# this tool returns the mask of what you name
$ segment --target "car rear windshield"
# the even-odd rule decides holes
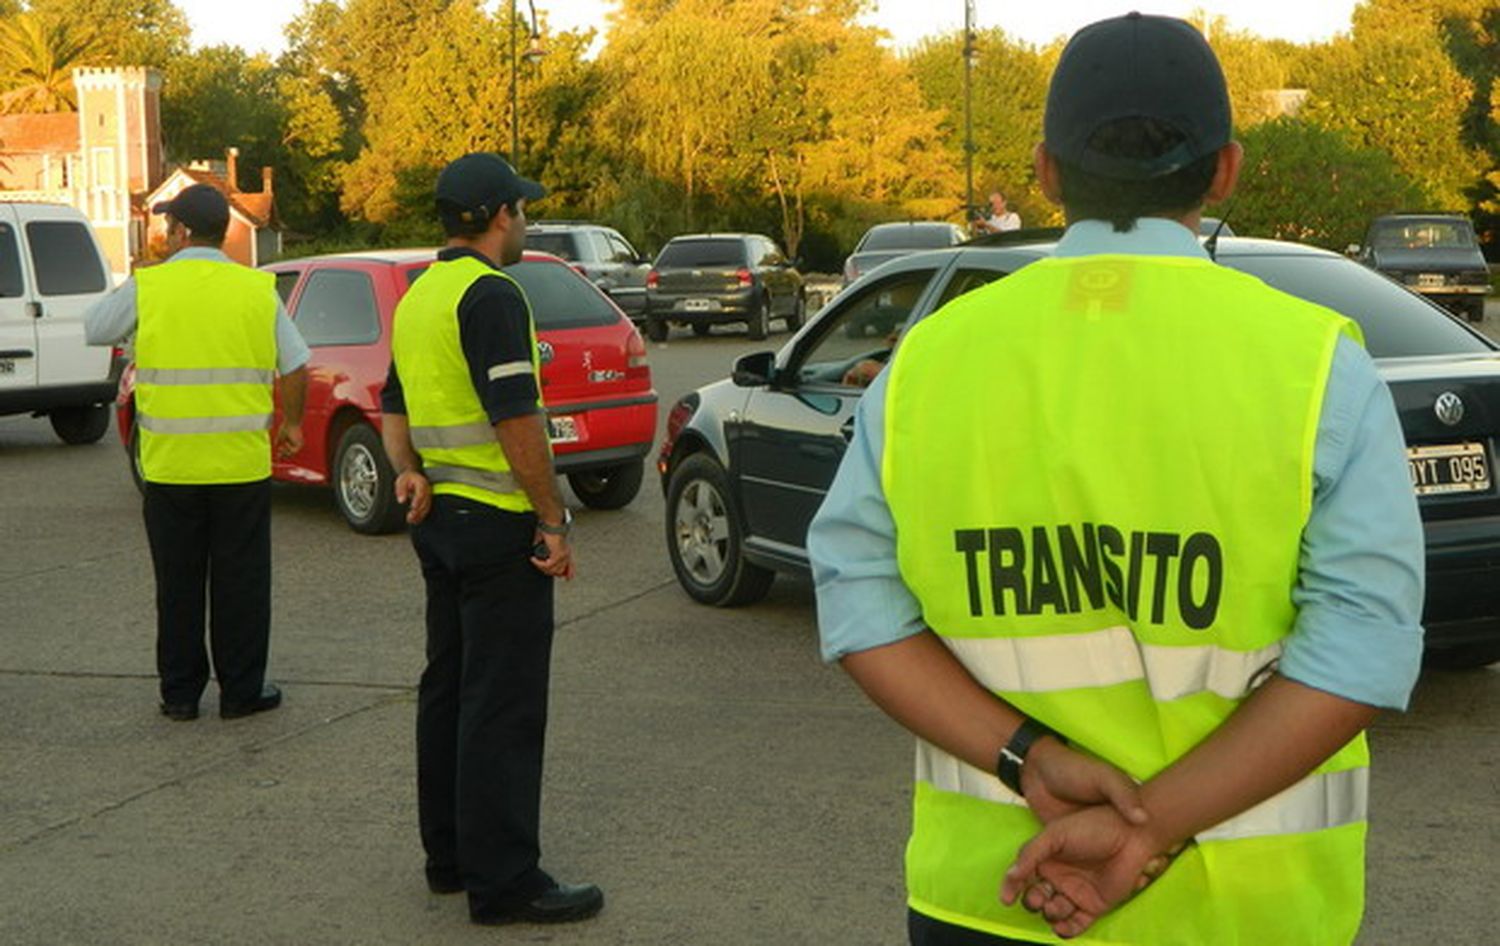
[[[1470,224],[1465,220],[1427,219],[1413,219],[1409,220],[1381,222],[1375,225],[1372,242],[1375,247],[1382,249],[1460,249],[1476,247],[1476,238]]]
[[[745,265],[745,252],[743,243],[736,239],[706,239],[702,240],[675,240],[668,243],[661,252],[655,264],[657,268],[704,268],[737,267]]]
[[[878,227],[868,232],[859,247],[859,251],[881,251],[903,249],[926,249],[947,247],[954,244],[952,229],[945,225],[902,225],[890,227]]]
[[[616,324],[621,317],[617,310],[592,284],[568,267],[548,262],[533,261],[516,263],[505,268],[504,272],[520,284],[529,300],[538,331],[595,327]],[[408,284],[414,283],[427,269],[426,264],[407,270]]]
[[[1427,356],[1492,351],[1491,347],[1442,310],[1372,270],[1346,259],[1315,256],[1221,256],[1219,262],[1258,277],[1276,288],[1334,310],[1356,321],[1363,329],[1367,350],[1376,358]]]
[[[577,259],[576,247],[574,234],[566,232],[538,232],[532,231],[527,233],[526,242],[527,249],[548,253],[568,261],[573,261]]]

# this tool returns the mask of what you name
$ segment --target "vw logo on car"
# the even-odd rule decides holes
[[[1464,403],[1458,395],[1450,391],[1442,393],[1436,400],[1434,407],[1435,414],[1442,423],[1449,426],[1455,426],[1463,419],[1465,411]]]

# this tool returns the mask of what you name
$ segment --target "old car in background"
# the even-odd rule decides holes
[[[771,238],[759,234],[730,233],[674,236],[662,249],[647,276],[646,332],[653,342],[667,339],[671,324],[689,325],[696,334],[706,335],[714,324],[745,322],[750,339],[765,339],[772,319],[783,319],[789,331],[794,331],[803,324],[807,305],[804,278]]]
[[[399,299],[436,258],[432,250],[377,251],[289,260],[263,267],[275,275],[279,293],[312,352],[304,424],[305,447],[296,457],[273,464],[273,477],[279,481],[332,486],[336,507],[355,531],[374,534],[399,529],[405,512],[394,500],[394,474],[382,448],[380,396],[389,368],[392,317]],[[627,505],[639,492],[645,459],[654,441],[657,402],[643,340],[624,314],[605,295],[557,257],[529,251],[521,261],[505,269],[526,291],[536,320],[542,368],[542,391],[558,472],[565,475],[578,499],[592,508],[613,509]],[[139,479],[132,370],[127,368],[117,399],[118,426],[134,475]]]
[[[650,268],[650,260],[641,256],[627,239],[614,228],[582,221],[542,220],[528,223],[526,248],[556,256],[566,262],[607,294],[632,319],[639,322],[644,313],[646,275]]]
[[[843,266],[843,283],[847,285],[880,264],[912,252],[956,246],[970,239],[963,228],[955,224],[936,221],[907,221],[879,224],[871,227],[860,239]]]
[[[657,466],[666,498],[665,533],[672,566],[683,589],[698,602],[722,606],[750,603],[765,594],[777,571],[808,572],[806,533],[853,434],[854,412],[864,391],[853,368],[889,358],[890,341],[845,328],[900,308],[906,327],[958,297],[1050,254],[1054,243],[1018,244],[1005,235],[952,249],[907,255],[883,265],[843,291],[779,351],[746,355],[736,363],[733,376],[681,397],[670,412]],[[1500,660],[1500,502],[1492,466],[1500,436],[1500,351],[1497,345],[1431,303],[1351,260],[1319,249],[1267,240],[1222,237],[1216,248],[1218,262],[1258,277],[1274,287],[1339,311],[1358,322],[1380,372],[1392,390],[1407,441],[1410,472],[1424,524],[1428,562],[1425,622],[1429,659],[1441,665],[1472,666]]]
[[[1370,225],[1363,244],[1350,247],[1351,256],[1473,322],[1483,321],[1486,296],[1490,287],[1489,271],[1471,223],[1467,217],[1457,214],[1393,214],[1376,218]]]

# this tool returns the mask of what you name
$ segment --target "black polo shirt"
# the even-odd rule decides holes
[[[534,374],[529,370],[520,373],[511,370],[522,363],[531,364],[533,353],[527,303],[519,288],[511,281],[498,275],[477,279],[465,293],[457,308],[461,344],[475,390],[492,424],[510,418],[536,413],[539,394]],[[390,414],[407,414],[404,394],[393,357],[381,398],[382,412]],[[494,269],[493,263],[478,252],[464,246],[441,250],[436,259],[446,262],[468,256],[479,260]]]

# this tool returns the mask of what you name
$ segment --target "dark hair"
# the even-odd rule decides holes
[[[188,240],[190,244],[217,248],[223,245],[227,237],[227,224],[226,227],[217,231],[197,230],[188,229]]]
[[[1111,222],[1117,232],[1129,232],[1140,217],[1165,215],[1180,216],[1202,205],[1216,173],[1218,154],[1214,152],[1162,177],[1138,181],[1107,178],[1086,171],[1061,159],[1057,159],[1063,203],[1070,219],[1096,219]],[[1090,149],[1106,155],[1128,158],[1155,158],[1180,145],[1185,139],[1176,129],[1156,119],[1142,117],[1121,119],[1102,126],[1089,139]]]
[[[450,238],[461,237],[476,237],[485,233],[488,229],[493,216],[481,218],[450,202],[438,200],[439,215],[446,237]],[[505,210],[512,216],[516,216],[516,209],[510,204],[502,203],[496,211]],[[466,213],[472,219],[465,219]]]

